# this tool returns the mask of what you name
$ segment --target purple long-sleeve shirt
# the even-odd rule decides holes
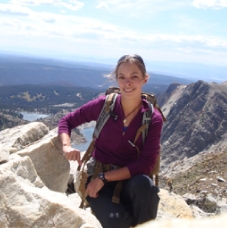
[[[158,110],[154,109],[149,130],[143,146],[142,143],[142,133],[135,144],[140,149],[140,153],[139,157],[136,148],[131,145],[129,141],[133,142],[138,129],[141,128],[143,112],[149,109],[149,107],[146,100],[143,100],[141,109],[128,126],[125,134],[123,134],[124,124],[123,125],[124,113],[121,104],[121,94],[117,98],[113,112],[118,115],[117,121],[110,117],[100,133],[99,137],[96,139],[95,146],[93,153],[93,157],[94,157],[101,162],[123,167],[127,166],[131,175],[134,176],[140,174],[149,174],[155,164],[155,162],[159,152],[161,132],[162,130],[163,120],[161,115]],[[70,135],[72,129],[86,122],[89,122],[93,120],[97,120],[105,102],[105,96],[100,96],[100,97],[85,104],[79,108],[63,117],[59,122],[58,129],[58,134],[65,133]]]

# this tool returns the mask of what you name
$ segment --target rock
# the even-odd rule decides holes
[[[217,201],[214,199],[215,198],[210,195],[209,195],[205,198],[204,205],[204,206],[211,207],[213,207],[217,205]]]
[[[19,156],[0,166],[0,211],[0,227],[5,228],[17,227],[15,228],[24,227],[28,228],[41,227],[43,228],[56,227],[89,228],[90,227],[101,228],[100,224],[94,216],[86,211],[79,209],[77,204],[64,194],[52,191],[45,187],[40,178],[38,177],[31,160],[29,157],[20,158]]]
[[[222,198],[222,199],[217,201],[217,214],[226,213],[227,213],[227,198]]]
[[[0,164],[3,163],[7,162],[9,157],[9,151],[8,151],[0,145]]]
[[[208,213],[216,213],[217,215],[217,210],[218,208],[216,199],[211,195],[210,194],[208,195],[204,198],[203,202],[200,203],[199,207],[204,211]]]
[[[16,149],[15,151],[11,150],[11,152],[14,152],[21,149],[30,144],[38,140],[44,136],[49,132],[49,129],[42,123],[37,122],[33,122],[28,124],[20,126],[15,127],[10,129],[6,129],[2,131],[1,130],[0,139],[0,143],[4,148],[8,148],[8,147]]]
[[[210,174],[216,174],[217,172],[218,171],[213,171],[213,170],[208,173]]]
[[[57,135],[57,129],[50,131],[47,135],[40,140],[34,144],[27,147],[17,152],[18,155],[23,156],[29,156],[33,163],[36,171],[43,182],[48,188],[54,191],[65,192],[67,188],[68,184],[70,167],[68,160],[63,156],[61,143]]]
[[[161,159],[161,166],[169,166],[172,162],[184,159],[185,157],[189,158],[196,155],[221,141],[224,143],[222,139],[226,132],[227,120],[227,89],[226,85],[222,85],[215,83],[207,83],[201,80],[197,82],[189,84],[181,91],[180,96],[178,96],[179,92],[177,88],[173,91],[172,91],[162,108],[166,107],[169,103],[174,102],[175,104],[170,107],[167,116],[167,121],[164,125],[161,141],[162,146]]]
[[[220,182],[226,182],[226,180],[221,177],[217,177],[217,181]]]
[[[78,164],[75,162],[68,162],[62,154],[62,147],[57,135],[57,128],[50,131],[41,123],[34,123],[23,126],[4,130],[4,137],[9,138],[7,142],[0,133],[0,139],[0,227],[6,228],[11,227],[78,227],[82,228],[101,227],[98,221],[91,213],[89,208],[85,211],[78,208],[81,201],[77,193],[74,193],[74,177]],[[172,192],[160,188],[160,201],[157,219],[151,223],[149,227],[158,227],[154,224],[165,224],[163,220],[169,221],[169,227],[178,222],[177,218],[181,218],[182,223],[180,227],[187,227],[187,221],[191,221],[194,217],[204,217],[209,216],[213,213],[223,213],[227,207],[225,198],[220,204],[217,200],[216,203],[213,195],[207,195],[211,190],[218,191],[217,193],[221,198],[220,193],[226,190],[225,184],[217,183],[223,187],[221,188],[210,187],[212,182],[216,179],[217,174],[211,173],[213,177],[207,177],[207,173],[211,172],[212,168],[203,169],[203,175],[198,176],[198,168],[195,176],[197,177],[195,184],[199,184],[205,187],[205,184],[210,183],[209,188],[196,188],[200,193],[205,192],[203,195],[192,195],[186,194],[184,198]],[[188,173],[192,174],[192,169],[188,170],[189,164],[193,164],[198,167],[198,161],[199,157],[194,156],[192,160],[179,161],[174,164],[172,162],[172,167],[177,173],[186,169]],[[218,172],[222,177],[223,180],[225,177],[225,172]],[[218,164],[226,165],[225,160],[222,159]],[[217,160],[212,154],[210,154],[210,159]],[[190,201],[192,205],[187,205],[186,201]],[[183,218],[190,218],[190,220],[183,220]],[[198,181],[203,178],[207,179],[203,181]],[[192,181],[190,181],[190,188],[193,184]],[[169,169],[169,174],[174,174]],[[177,181],[182,183],[182,178]],[[186,181],[188,175],[184,175]],[[1,153],[6,150],[6,154]],[[183,163],[188,163],[185,167]],[[65,194],[67,189],[68,196]],[[35,129],[40,127],[42,129]],[[70,190],[69,185],[72,187]]]
[[[198,200],[196,196],[193,194],[187,193],[183,195],[184,200],[185,200],[188,205],[195,204],[196,204]]]
[[[206,181],[207,179],[206,178],[202,178],[202,179],[199,180],[201,181]]]
[[[190,208],[182,197],[173,193],[174,192],[169,193],[169,192],[161,188],[159,193],[160,199],[158,213],[157,219],[162,218],[177,218],[175,217],[182,218],[193,218],[193,214],[191,208]]]
[[[227,224],[227,214],[225,214],[218,216],[214,216],[210,218],[192,219],[171,219],[159,221],[152,221],[145,223],[141,225],[136,226],[136,228],[190,228],[194,227],[205,228],[211,228],[218,227],[223,228],[227,225],[224,224]]]
[[[198,207],[194,205],[190,205],[190,207],[193,213],[193,216],[196,218],[202,218],[210,216],[210,214],[205,212],[201,209]]]

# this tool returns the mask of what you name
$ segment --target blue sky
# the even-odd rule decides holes
[[[227,80],[227,0],[108,0],[104,1],[98,0],[64,0],[14,0],[8,1],[2,0],[0,4],[0,52],[11,52],[29,54],[55,58],[99,62],[113,65],[121,55],[136,53],[141,55],[147,64],[148,70],[192,77],[210,78],[219,81]]]

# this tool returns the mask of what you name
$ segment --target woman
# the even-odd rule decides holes
[[[159,150],[161,133],[163,121],[162,116],[158,110],[154,109],[148,133],[143,146],[142,136],[135,142],[140,151],[139,157],[135,147],[130,143],[134,140],[136,132],[141,125],[143,113],[149,108],[146,100],[141,99],[142,86],[147,83],[149,77],[147,73],[143,59],[138,55],[125,55],[120,58],[113,73],[120,89],[121,94],[117,98],[114,109],[114,113],[118,116],[117,120],[110,118],[104,126],[98,138],[95,143],[95,148],[92,155],[96,160],[104,164],[109,164],[122,168],[115,169],[102,173],[95,179],[88,178],[87,189],[86,187],[87,199],[92,210],[104,228],[121,228],[133,226],[155,218],[157,214],[157,209],[159,200],[158,193],[159,189],[154,184],[152,180],[147,176],[154,166]],[[62,118],[59,123],[59,134],[62,142],[64,155],[69,160],[76,160],[81,165],[80,151],[71,147],[70,142],[70,134],[72,129],[86,122],[97,120],[104,104],[105,100],[105,95],[100,97],[87,103],[80,108]],[[111,202],[114,189],[118,181],[123,181],[123,185],[120,195],[120,203],[118,204]]]

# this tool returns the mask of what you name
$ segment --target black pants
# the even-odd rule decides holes
[[[109,182],[100,190],[98,198],[92,198],[88,196],[87,199],[93,212],[104,228],[126,228],[137,225],[150,220],[156,218],[159,200],[159,196],[158,195],[159,189],[148,176],[144,175],[137,175],[125,181],[121,191],[120,200],[120,204],[113,203],[111,202],[116,182]]]

